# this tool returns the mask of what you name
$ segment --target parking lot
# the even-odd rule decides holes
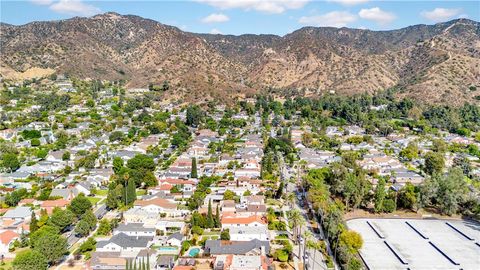
[[[368,268],[372,270],[405,269],[451,269],[476,270],[480,269],[480,224],[467,221],[460,221],[425,219],[420,220],[412,219],[356,219],[346,222],[349,228],[358,232],[362,235],[364,242],[360,254]]]

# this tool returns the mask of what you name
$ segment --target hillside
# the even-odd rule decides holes
[[[270,88],[289,89],[298,88],[302,94],[315,95],[331,91],[343,94],[370,92],[392,87],[398,87],[400,96],[410,96],[429,103],[444,102],[459,104],[466,101],[473,102],[479,93],[468,89],[473,85],[480,86],[480,23],[465,19],[460,19],[434,25],[418,25],[392,31],[376,31],[342,28],[325,28],[306,27],[282,37],[273,35],[245,35],[237,36],[186,33],[177,28],[136,16],[107,13],[87,18],[73,18],[68,20],[45,22],[35,22],[20,26],[0,24],[0,72],[3,77],[23,78],[25,74],[51,70],[78,77],[116,80],[125,78],[130,86],[146,87],[150,82],[159,83],[168,80],[175,95],[184,95],[194,99],[226,98]]]

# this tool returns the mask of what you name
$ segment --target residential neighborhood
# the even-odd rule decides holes
[[[2,103],[0,141],[1,188],[0,249],[4,269],[25,269],[15,266],[35,258],[41,269],[129,270],[134,269],[226,269],[368,269],[369,262],[361,259],[362,236],[348,227],[344,221],[353,218],[420,217],[437,208],[436,217],[457,217],[461,213],[472,218],[478,217],[480,162],[480,137],[465,131],[461,134],[435,128],[420,130],[407,122],[391,122],[391,126],[373,126],[351,120],[347,125],[339,115],[319,124],[311,111],[314,101],[298,99],[281,102],[261,96],[229,105],[212,104],[208,106],[152,101],[134,91],[130,92],[117,83],[96,81],[84,82],[63,77],[52,80],[53,95],[34,99],[33,86],[10,86],[4,91],[12,102]],[[459,197],[447,205],[439,204],[442,194],[435,195],[443,181],[462,181],[454,184]],[[383,107],[370,113],[382,113]],[[31,118],[21,117],[28,111]]]

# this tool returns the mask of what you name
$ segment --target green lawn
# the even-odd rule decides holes
[[[95,194],[101,196],[107,196],[108,194],[108,190],[96,190]]]
[[[136,195],[138,196],[142,196],[146,194],[146,190],[140,189],[136,191]]]
[[[87,197],[88,199],[92,204],[93,205],[94,205],[100,201],[102,200],[102,198],[96,197]]]

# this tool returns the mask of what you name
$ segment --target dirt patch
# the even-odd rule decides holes
[[[398,210],[391,213],[375,213],[361,209],[356,209],[356,210],[349,212],[344,215],[344,220],[349,220],[359,218],[404,218],[417,219],[430,218],[453,219],[458,220],[463,218],[458,215],[447,216],[436,213],[432,211],[421,210],[417,212],[410,211],[406,210]]]
[[[273,265],[275,270],[294,270],[295,268],[288,262],[273,262],[272,265]]]

